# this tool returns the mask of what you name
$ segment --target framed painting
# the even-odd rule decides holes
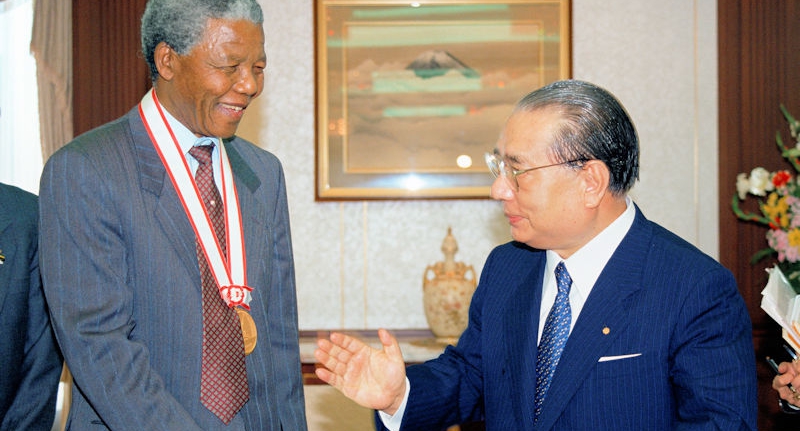
[[[316,89],[316,198],[322,200],[487,198],[492,179],[484,160],[484,153],[492,151],[501,128],[516,102],[528,92],[554,81],[570,77],[570,9],[569,0],[434,0],[413,2],[393,0],[315,0]]]

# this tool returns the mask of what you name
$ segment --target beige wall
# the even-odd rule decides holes
[[[300,329],[337,328],[360,329],[378,328],[421,328],[427,326],[422,307],[421,277],[426,266],[442,259],[439,247],[449,225],[461,246],[456,259],[473,265],[478,272],[492,247],[509,239],[508,229],[498,205],[490,201],[408,201],[324,203],[314,202],[314,65],[312,1],[260,0],[266,12],[268,71],[265,92],[248,111],[239,133],[275,153],[284,163],[288,185],[297,276]],[[573,77],[592,81],[614,92],[626,106],[638,128],[642,146],[642,175],[631,195],[647,215],[715,257],[717,253],[717,135],[716,2],[712,0],[669,2],[661,0],[573,0]]]

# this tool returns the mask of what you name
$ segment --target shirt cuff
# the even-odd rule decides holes
[[[410,392],[410,382],[406,376],[406,389],[403,400],[397,411],[392,415],[387,414],[382,411],[377,412],[384,426],[390,431],[399,431],[401,425]]]

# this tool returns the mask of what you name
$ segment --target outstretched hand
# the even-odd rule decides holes
[[[393,416],[401,404],[406,391],[405,364],[397,339],[384,329],[379,329],[378,334],[383,349],[375,349],[357,338],[339,333],[331,333],[330,339],[319,339],[315,357],[324,368],[317,368],[316,375],[323,381],[329,384],[357,403],[368,408],[382,411]]]

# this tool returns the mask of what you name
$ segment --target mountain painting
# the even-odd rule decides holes
[[[411,175],[426,181],[458,185],[465,182],[488,186],[490,180],[483,159],[484,152],[491,152],[506,119],[516,102],[527,93],[552,81],[568,77],[562,41],[560,1],[507,3],[486,1],[457,6],[438,5],[425,11],[425,4],[415,9],[376,1],[377,6],[329,7],[321,59],[326,66],[318,69],[318,94],[326,105],[318,112],[319,130],[325,134],[327,181],[334,182],[337,178],[374,185],[383,180]],[[552,3],[544,16],[537,16],[543,9],[543,3]]]
[[[370,58],[348,71],[345,102],[348,115],[346,168],[351,172],[379,170],[394,171],[405,169],[423,172],[434,171],[487,170],[481,161],[483,153],[492,149],[505,119],[516,101],[531,89],[543,85],[543,75],[533,67],[533,61],[513,75],[507,70],[497,70],[472,68],[445,49],[430,49],[422,52],[409,62],[388,62],[377,64]],[[478,162],[467,168],[459,167],[456,163],[458,156],[465,154]],[[378,158],[373,156],[377,151],[385,156]]]

